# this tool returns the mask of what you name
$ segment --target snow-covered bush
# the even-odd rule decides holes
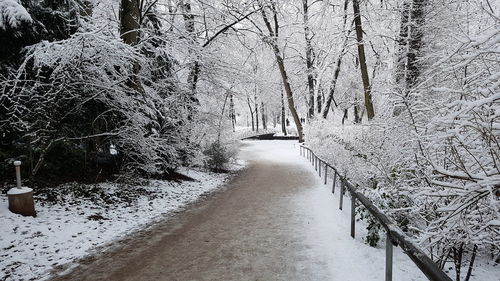
[[[57,142],[68,142],[80,147],[88,153],[91,159],[102,153],[106,153],[110,145],[115,145],[118,151],[123,157],[125,170],[150,174],[161,173],[174,168],[181,163],[180,150],[187,150],[183,135],[183,130],[179,125],[183,123],[183,113],[179,109],[180,98],[173,94],[166,96],[158,83],[151,83],[141,95],[127,87],[127,77],[132,75],[134,63],[143,63],[147,59],[135,49],[112,35],[99,32],[80,32],[67,39],[54,42],[42,42],[30,48],[27,57],[13,78],[3,83],[5,101],[2,105],[7,114],[1,125],[3,130],[21,135],[21,141],[30,144],[36,158],[33,172],[36,173],[45,160],[45,155]]]
[[[418,61],[421,73],[416,83],[403,88],[390,82],[374,83],[372,90],[376,98],[376,118],[369,123],[341,125],[339,113],[326,121],[313,121],[306,129],[306,143],[323,156],[388,214],[392,216],[442,267],[448,262],[452,262],[457,272],[457,280],[461,279],[460,270],[464,266],[472,269],[476,255],[489,256],[498,261],[500,254],[500,196],[500,132],[500,69],[498,47],[500,39],[500,29],[497,16],[492,13],[495,6],[483,5],[481,1],[469,1],[465,4],[460,1],[429,1],[427,9],[431,11],[426,19],[424,43]],[[378,226],[369,217],[362,213],[362,218],[367,218],[370,229],[368,242],[376,242]],[[386,68],[380,75],[388,77],[394,69]],[[396,115],[393,104],[404,107]],[[470,24],[475,21],[481,24]]]

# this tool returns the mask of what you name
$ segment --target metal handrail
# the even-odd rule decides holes
[[[354,239],[355,233],[355,214],[356,202],[359,201],[377,220],[384,228],[387,234],[386,245],[386,268],[385,281],[392,281],[392,245],[400,246],[421,271],[430,281],[453,281],[450,277],[418,247],[410,241],[409,237],[399,228],[395,222],[381,211],[375,204],[359,191],[343,176],[334,167],[324,160],[320,158],[308,146],[300,145],[300,152],[301,156],[307,157],[318,172],[321,178],[321,166],[324,165],[324,171],[325,185],[327,181],[328,168],[334,171],[332,191],[334,194],[337,178],[339,178],[341,190],[339,199],[339,209],[342,210],[343,200],[343,195],[346,189],[351,195],[351,235]]]

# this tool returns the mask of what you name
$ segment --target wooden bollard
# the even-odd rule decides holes
[[[15,168],[16,174],[17,187],[10,189],[7,194],[8,198],[9,206],[9,210],[14,213],[23,215],[24,216],[31,216],[35,217],[36,215],[33,196],[33,190],[30,188],[21,186],[21,182],[20,169],[21,161],[14,161]]]

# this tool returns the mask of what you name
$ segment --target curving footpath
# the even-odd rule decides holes
[[[384,280],[384,249],[370,248],[359,239],[353,241],[349,236],[349,212],[338,212],[336,200],[330,193],[330,188],[324,187],[307,162],[299,156],[297,141],[245,141],[239,156],[248,162],[248,167],[226,185],[222,190],[169,219],[135,236],[120,242],[110,251],[84,260],[69,273],[58,276],[52,280],[230,280],[340,280]],[[394,280],[424,280],[402,253],[395,251]]]

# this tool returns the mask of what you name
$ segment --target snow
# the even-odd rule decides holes
[[[178,210],[224,183],[228,175],[206,173],[184,169],[183,173],[194,178],[198,181],[177,183],[154,180],[137,187],[152,193],[143,195],[134,203],[108,207],[84,199],[70,200],[56,204],[37,204],[38,218],[24,217],[8,212],[6,196],[0,198],[0,280],[46,279],[54,268],[70,271],[75,265],[75,260],[104,250],[114,241],[140,229],[144,228]],[[304,263],[321,260],[321,263],[311,265],[320,269],[328,268],[328,276],[333,276],[335,280],[351,281],[366,280],[383,280],[385,269],[385,241],[381,241],[379,247],[370,247],[363,240],[366,234],[366,223],[362,221],[356,222],[356,239],[350,238],[350,200],[348,196],[344,197],[344,211],[339,210],[339,193],[331,194],[332,178],[324,186],[322,177],[312,176],[310,186],[304,186],[304,191],[292,199],[291,203],[302,216],[293,220],[303,220],[307,224],[306,228],[294,229],[306,240],[300,243],[307,247]],[[279,165],[283,164],[300,166],[306,173],[317,174],[309,162],[299,154],[299,144],[295,141],[244,141],[242,150],[256,154],[258,159]],[[425,280],[427,279],[399,247],[394,247],[393,279],[402,281]],[[488,262],[486,257],[477,257],[477,264],[471,280],[497,280],[500,275],[500,267]],[[117,184],[108,183],[99,185],[112,193],[118,190]],[[448,274],[453,275],[453,267],[447,265]],[[499,221],[492,221],[490,225],[497,225]]]
[[[0,29],[4,29],[7,27],[17,28],[22,22],[32,22],[32,18],[23,6],[16,0],[0,0]]]
[[[213,174],[192,170],[183,169],[182,173],[195,179],[195,182],[170,182],[155,180],[133,188],[143,188],[147,193],[139,196],[136,202],[129,203],[125,202],[115,205],[97,204],[88,199],[64,197],[65,201],[54,204],[50,204],[36,201],[37,217],[25,217],[11,213],[8,209],[8,204],[6,196],[0,196],[0,280],[27,280],[32,279],[41,280],[48,277],[53,268],[70,270],[72,263],[79,259],[109,246],[112,242],[162,219],[221,186],[228,179],[228,174]],[[113,183],[105,183],[99,185],[110,194],[120,191],[118,185]]]
[[[326,264],[330,270],[330,275],[335,277],[334,280],[352,281],[365,280],[384,280],[385,272],[385,241],[383,236],[377,247],[370,247],[363,240],[367,233],[365,221],[356,221],[356,239],[351,239],[350,234],[350,197],[346,194],[343,200],[344,210],[339,210],[338,185],[335,194],[331,195],[332,177],[324,186],[324,178],[316,176],[311,184],[315,187],[310,191],[305,191],[296,203],[307,217],[309,225],[306,235],[308,239],[307,244],[311,245],[311,260],[317,260],[319,255]],[[300,157],[299,144],[294,141],[244,141],[247,145],[242,149],[258,153],[259,159],[278,163],[291,163],[302,166],[309,171],[318,175],[314,168],[306,158]],[[394,247],[393,266],[393,280],[409,281],[428,280],[425,276],[404,252],[400,247]],[[471,280],[492,281],[497,280],[500,275],[500,266],[496,265],[486,257],[477,257]],[[453,278],[454,272],[454,267],[448,263],[444,271]],[[306,202],[314,202],[313,206]],[[327,174],[332,175],[331,171]]]
[[[9,195],[16,195],[28,193],[33,191],[33,189],[27,187],[23,187],[19,188],[15,187],[17,188],[12,188],[6,193]]]
[[[334,276],[333,280],[353,281],[364,280],[384,280],[385,268],[385,248],[381,246],[375,248],[367,245],[363,240],[366,226],[364,222],[356,222],[356,239],[351,239],[350,234],[350,198],[346,196],[343,203],[344,211],[339,210],[338,191],[333,195],[331,194],[332,178],[328,179],[327,185],[324,185],[324,177],[314,176],[311,184],[313,188],[303,192],[300,197],[296,199],[294,203],[307,218],[308,228],[304,236],[308,238],[304,243],[311,246],[310,255],[311,260],[321,259],[325,264],[316,266],[326,266],[329,270],[328,276]],[[295,141],[245,141],[249,145],[242,149],[257,152],[259,159],[273,162],[278,164],[291,163],[301,166],[305,170],[318,175],[314,168],[306,158],[300,157],[299,144]],[[400,248],[394,247],[394,267],[393,280],[411,281],[416,280],[426,280],[424,276]],[[385,241],[379,244],[385,246]]]

